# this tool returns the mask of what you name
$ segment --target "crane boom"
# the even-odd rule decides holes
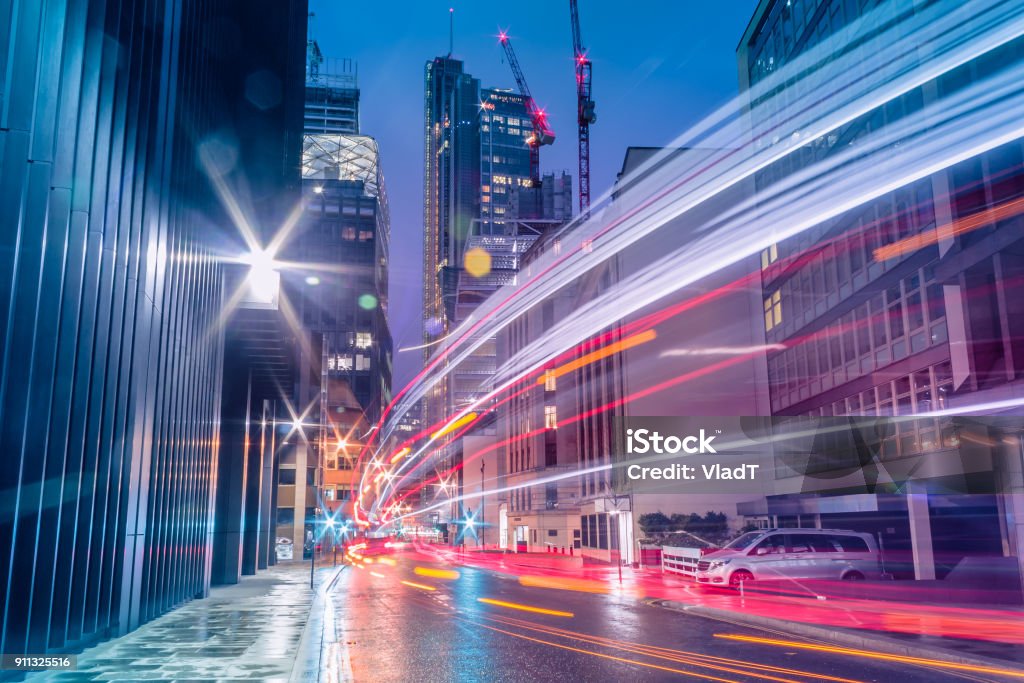
[[[580,214],[585,215],[589,208],[590,200],[590,125],[596,122],[595,104],[592,98],[591,87],[592,65],[583,46],[579,21],[578,0],[570,0],[571,25],[573,38],[574,58],[577,88],[579,160],[579,200]]]
[[[498,37],[504,49],[518,87],[524,99],[528,114],[530,118],[533,132],[531,136],[527,141],[530,151],[530,162],[531,184],[536,187],[540,185],[539,156],[539,146],[552,144],[555,139],[555,134],[548,124],[546,118],[546,113],[538,107],[531,94],[524,75],[510,41],[506,33],[502,32]]]

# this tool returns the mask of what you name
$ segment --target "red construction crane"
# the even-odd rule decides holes
[[[555,134],[548,125],[546,119],[546,113],[538,107],[530,92],[523,73],[506,32],[501,32],[498,37],[504,49],[521,94],[525,99],[526,108],[531,121],[533,133],[527,140],[530,153],[530,167],[531,185],[535,187],[540,187],[539,150],[540,146],[553,144],[555,138]]]
[[[590,202],[590,154],[589,150],[590,136],[589,129],[591,124],[596,123],[595,103],[591,97],[591,86],[592,66],[582,43],[577,0],[570,0],[570,7],[574,52],[574,58],[577,88],[579,157],[579,200],[580,214],[584,215],[588,211]]]

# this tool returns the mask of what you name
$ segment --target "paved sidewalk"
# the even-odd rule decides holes
[[[309,566],[303,562],[276,566],[254,576],[246,577],[237,585],[213,588],[208,598],[192,601],[124,636],[101,643],[78,654],[78,671],[30,675],[28,681],[287,681],[291,678],[314,596],[309,586]],[[326,568],[316,573],[318,582],[328,579],[333,572]]]

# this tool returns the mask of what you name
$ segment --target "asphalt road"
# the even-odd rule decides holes
[[[326,612],[336,630],[339,650],[320,680],[429,682],[434,681],[646,681],[679,680],[746,681],[897,681],[901,683],[1009,679],[986,673],[944,670],[900,662],[731,639],[723,635],[798,641],[791,636],[665,609],[618,591],[617,582],[573,584],[575,591],[521,584],[519,578],[488,570],[432,564],[415,557],[397,557],[346,568],[331,589]],[[559,614],[525,611],[523,607],[554,611]],[[436,574],[435,569],[459,574]],[[572,582],[555,576],[554,582]]]

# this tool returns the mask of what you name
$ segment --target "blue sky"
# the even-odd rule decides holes
[[[507,1],[455,0],[362,1],[310,0],[314,35],[326,57],[348,57],[357,60],[361,93],[361,132],[378,138],[392,213],[390,313],[395,344],[396,392],[420,367],[421,351],[400,352],[400,348],[421,343],[420,272],[422,221],[423,69],[426,61],[449,51],[448,8],[455,8],[454,54],[484,86],[516,87],[496,36],[500,27],[508,31],[535,99],[547,110],[557,143],[542,150],[542,171],[568,170],[576,178],[575,84],[568,0],[527,0]],[[593,91],[599,120],[591,129],[591,184],[595,199],[612,185],[627,147],[669,145],[677,135],[737,94],[736,48],[757,2],[753,0],[635,0],[631,2],[580,0],[582,36],[593,63]]]

